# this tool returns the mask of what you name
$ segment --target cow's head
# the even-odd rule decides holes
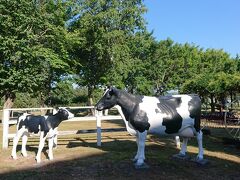
[[[109,109],[116,105],[117,103],[117,98],[118,100],[117,93],[117,89],[116,89],[112,87],[108,88],[105,92],[103,96],[98,102],[95,107],[97,107],[95,108],[99,111],[101,111],[105,109]]]

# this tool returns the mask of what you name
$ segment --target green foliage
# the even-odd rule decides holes
[[[147,75],[151,81],[152,87],[156,91],[164,87],[164,91],[175,89],[179,89],[183,83],[198,71],[197,65],[197,61],[200,59],[201,49],[194,45],[184,44],[185,45],[175,43],[170,39],[160,41],[155,49],[152,53],[152,57],[148,61],[147,68],[148,70]]]
[[[142,0],[126,0],[122,1],[116,0],[86,0],[76,1],[70,0],[66,1],[56,0],[44,1],[12,0],[0,0],[0,92],[2,97],[7,92],[17,92],[17,99],[15,106],[32,106],[45,103],[53,105],[63,105],[86,104],[87,98],[93,98],[95,103],[102,94],[102,88],[106,85],[113,85],[119,88],[124,88],[133,93],[149,95],[157,94],[164,86],[164,93],[169,90],[177,89],[182,93],[197,93],[205,98],[209,97],[219,99],[239,93],[240,87],[240,59],[238,55],[234,58],[230,58],[229,54],[222,50],[210,49],[205,50],[194,44],[179,44],[170,39],[156,41],[151,34],[145,28],[146,23],[143,16],[146,11]],[[62,77],[73,77],[77,76],[76,81],[66,79]],[[80,88],[73,88],[72,83],[77,83]],[[28,103],[27,98],[32,99]],[[32,96],[37,97],[34,101]]]
[[[142,1],[136,0],[129,0],[121,1],[115,0],[111,1],[101,0],[89,0],[83,1],[81,5],[82,9],[79,14],[79,18],[70,25],[70,30],[78,35],[79,42],[79,46],[75,47],[74,56],[81,64],[78,70],[80,78],[78,84],[82,86],[87,86],[89,90],[89,95],[90,97],[94,89],[100,85],[113,84],[119,87],[125,87],[124,79],[126,79],[134,63],[134,59],[131,55],[131,50],[129,46],[129,42],[134,37],[135,33],[144,30],[144,20],[142,15],[145,11]]]
[[[34,98],[31,94],[27,93],[16,93],[17,98],[16,99],[14,103],[14,106],[12,107],[17,108],[23,108],[36,107],[40,107],[41,105],[40,96],[38,97],[34,96]]]
[[[65,24],[69,17],[68,7],[70,3],[61,1],[30,1],[24,0],[18,1],[14,0],[12,1],[8,0],[4,1],[1,0],[0,5],[0,10],[1,14],[0,19],[0,62],[0,90],[2,94],[7,91],[14,92],[25,92],[38,94],[42,93],[45,97],[50,90],[51,82],[58,81],[60,76],[70,71],[70,60],[66,45],[68,36]]]
[[[78,87],[74,87],[73,85],[73,81],[68,79],[65,79],[60,82],[56,84],[56,86],[52,89],[51,94],[46,103],[50,105],[51,106],[65,106],[84,105],[82,104],[86,105],[87,99],[87,90],[86,88]]]
[[[200,60],[195,62],[199,70],[197,74],[192,73],[192,78],[188,79],[185,79],[185,81],[180,88],[182,93],[196,93],[200,95],[204,99],[210,98],[211,102],[211,110],[214,111],[214,106],[217,101],[224,102],[227,97],[230,97],[232,101],[233,95],[237,95],[239,93],[239,89],[240,83],[239,78],[238,61],[230,58],[228,54],[221,50],[208,49],[202,53],[201,51],[201,56]],[[215,98],[215,103],[214,101]]]
[[[153,69],[151,67],[149,70],[148,63],[150,59],[151,61],[153,54],[153,52],[156,50],[157,44],[152,35],[146,31],[142,31],[144,32],[139,32],[132,36],[128,43],[130,50],[131,59],[128,60],[131,61],[131,66],[125,68],[129,71],[125,79],[124,77],[124,84],[130,92],[135,93],[137,93],[149,95],[153,93],[152,82],[152,77],[149,76],[149,72]]]

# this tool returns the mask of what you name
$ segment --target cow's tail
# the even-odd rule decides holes
[[[201,100],[199,96],[197,95],[193,95],[192,98],[190,105],[191,106],[190,110],[191,108],[190,112],[191,111],[190,113],[192,118],[194,118],[194,127],[197,132],[200,132],[201,130]]]
[[[200,132],[201,130],[201,120],[200,116],[198,117],[199,116],[195,117],[195,120],[194,127],[197,132]]]
[[[201,130],[201,103],[200,101],[200,106],[198,110],[198,112],[195,118],[195,125],[194,126],[197,132],[200,132]]]

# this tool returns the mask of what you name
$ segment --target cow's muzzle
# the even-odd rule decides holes
[[[97,104],[95,107],[96,110],[100,111],[104,110],[104,108],[101,104]]]

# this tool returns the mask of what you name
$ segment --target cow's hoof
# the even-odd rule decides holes
[[[191,160],[191,161],[196,163],[200,165],[204,165],[203,166],[208,164],[209,162],[209,160],[205,159],[201,159],[197,157],[192,159]]]
[[[36,158],[35,159],[37,163],[37,164],[41,163],[41,160],[40,160]]]
[[[17,156],[15,156],[11,155],[11,158],[15,160],[17,159]]]
[[[134,167],[135,165],[135,169],[149,169],[150,168],[148,164],[144,163],[139,165],[140,164],[135,163]]]
[[[23,157],[27,157],[27,154],[25,154],[21,153],[21,154]]]
[[[190,157],[189,156],[185,154],[186,155],[179,153],[174,155],[173,154],[173,158],[184,160],[190,160]]]
[[[136,163],[138,161],[136,160],[138,159],[134,158],[132,159],[131,159],[133,163]]]

